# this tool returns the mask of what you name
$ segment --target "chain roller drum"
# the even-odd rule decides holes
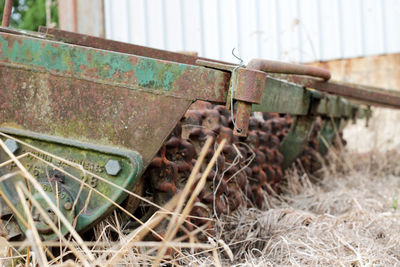
[[[312,130],[304,150],[301,155],[298,159],[297,163],[300,165],[298,169],[307,173],[315,176],[317,171],[321,169],[322,165],[321,161],[328,151],[326,144],[331,145],[335,148],[340,149],[346,145],[346,141],[343,137],[343,133],[342,129],[344,127],[339,127],[340,121],[336,120],[332,122],[331,118],[326,118],[318,117],[315,121],[313,130]]]
[[[231,113],[223,105],[216,105],[203,101],[197,101],[192,105],[167,139],[145,173],[143,178],[149,182],[152,189],[152,200],[161,205],[165,203],[175,194],[183,188],[191,172],[202,147],[208,136],[214,137],[213,148],[223,139],[228,140],[214,168],[207,177],[206,185],[199,195],[191,212],[193,223],[200,226],[207,222],[200,217],[208,218],[229,213],[244,205],[254,205],[261,208],[263,201],[263,191],[273,190],[278,191],[283,177],[281,165],[283,161],[283,156],[279,150],[281,140],[285,137],[289,130],[292,120],[290,116],[281,116],[275,113],[252,114],[249,121],[249,130],[247,138],[234,135]],[[214,149],[210,149],[207,153],[199,174],[200,175],[213,155]]]

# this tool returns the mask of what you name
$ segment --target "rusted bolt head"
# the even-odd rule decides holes
[[[106,163],[105,168],[108,175],[116,176],[120,172],[121,168],[119,161],[115,160],[110,160]]]
[[[64,208],[67,210],[71,210],[72,206],[73,205],[69,202],[67,202],[64,204]]]
[[[16,153],[19,148],[19,146],[18,144],[15,140],[11,139],[6,139],[6,141],[4,142],[7,147],[13,154]]]

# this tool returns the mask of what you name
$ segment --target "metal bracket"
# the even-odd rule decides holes
[[[292,124],[289,132],[286,136],[281,143],[280,148],[281,153],[284,155],[284,160],[282,164],[282,168],[285,169],[289,167],[296,159],[303,152],[312,131],[314,127],[314,116],[296,116]]]
[[[236,126],[233,133],[238,136],[247,136],[250,115],[252,110],[252,104],[260,104],[262,99],[262,94],[264,90],[266,81],[264,72],[255,70],[252,70],[232,65],[228,65],[217,62],[206,61],[204,60],[196,60],[196,64],[210,68],[227,71],[231,72],[235,80],[231,81],[233,88],[233,97],[229,91],[226,102],[228,109],[235,109],[229,105],[232,97],[236,102],[235,122]]]
[[[76,218],[76,231],[83,231],[93,225],[100,219],[113,210],[114,206],[109,200],[99,194],[100,193],[118,204],[127,197],[127,193],[111,184],[114,184],[131,192],[138,185],[143,166],[140,155],[135,152],[127,151],[81,143],[76,141],[45,136],[41,136],[27,131],[0,128],[0,131],[9,133],[2,136],[3,141],[13,145],[11,150],[24,166],[41,185],[48,196],[53,200],[54,204],[58,204],[65,217],[71,222]],[[4,195],[16,207],[20,214],[24,214],[22,205],[15,193],[15,184],[19,181],[24,181],[23,176],[17,175],[0,183],[0,187]],[[33,212],[36,217],[34,219],[42,236],[46,240],[54,240],[59,237],[44,222],[39,215]],[[0,168],[0,176],[17,171],[16,167],[12,161]],[[40,194],[30,186],[32,194],[45,210],[48,206]],[[0,151],[0,162],[5,162],[9,160],[5,152]],[[64,225],[61,230],[64,234],[68,232]],[[18,220],[21,229],[25,230],[24,225]],[[88,186],[82,186],[81,180],[85,182]],[[48,153],[52,154],[58,157],[52,157]],[[63,161],[61,158],[70,162]]]
[[[325,155],[328,153],[329,149],[327,145],[333,144],[332,143],[343,125],[344,124],[341,124],[343,119],[341,118],[325,118],[322,127],[319,138],[319,152],[321,155]]]

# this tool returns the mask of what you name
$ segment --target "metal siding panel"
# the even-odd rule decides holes
[[[163,18],[162,1],[164,0],[154,0],[150,1],[145,1],[147,2],[148,12],[147,11],[148,17],[148,28],[149,42],[149,46],[156,48],[165,49],[164,44],[164,37],[166,34],[163,30]]]
[[[231,53],[232,49],[238,46],[237,43],[237,34],[236,27],[237,29],[236,12],[236,7],[232,0],[221,0],[221,10],[222,26],[221,24],[223,42],[222,51],[223,52],[221,60],[236,62],[234,58]]]
[[[296,4],[297,28],[297,42],[298,44],[297,51],[298,49],[297,54],[298,62],[302,62],[303,61],[302,54],[302,31],[301,24],[300,24],[302,20],[302,12],[300,2],[300,0],[296,0]]]
[[[281,28],[281,24],[280,19],[281,21],[281,11],[280,4],[279,0],[275,0],[275,14],[276,12],[275,21],[275,27],[276,33],[275,37],[276,43],[276,48],[277,58],[280,60],[282,56],[282,51],[281,36],[282,32]]]
[[[294,62],[298,61],[298,20],[297,15],[296,0],[288,0],[284,1],[279,1],[279,12],[278,14],[280,18],[280,32],[279,36],[280,40],[280,59],[286,61],[290,61]]]
[[[380,10],[381,12],[381,17],[382,35],[382,39],[383,53],[387,53],[388,49],[388,41],[387,34],[388,36],[387,28],[386,9],[386,0],[381,0]]]
[[[371,0],[364,0],[364,14],[365,28],[364,26],[365,32],[365,40],[369,40],[365,42],[365,54],[371,55],[374,54],[380,54],[384,52],[384,49],[382,43],[382,25],[381,14],[380,10],[382,5],[381,1]]]
[[[180,28],[181,32],[182,50],[186,50],[187,46],[186,45],[186,31],[185,24],[184,7],[184,0],[180,0],[180,5],[179,9],[180,13],[180,18],[181,26]]]
[[[162,21],[163,39],[163,48],[168,50],[168,43],[167,38],[172,38],[169,36],[168,25],[166,9],[166,0],[161,0],[161,11],[162,17],[161,15]]]
[[[184,9],[184,17],[183,19],[185,23],[185,42],[186,46],[185,50],[190,51],[196,52],[200,52],[201,48],[200,26],[199,9],[198,1],[185,1]]]
[[[223,42],[221,24],[222,24],[221,19],[221,4],[220,0],[216,0],[216,5],[217,11],[216,9],[217,15],[217,22],[216,26],[217,30],[217,36],[218,54],[218,58],[222,59],[223,49]]]
[[[125,16],[129,16],[129,20],[131,21],[130,29],[130,33],[131,43],[147,45],[145,44],[148,43],[148,37],[146,33],[146,12],[144,12],[146,9],[145,4],[145,0],[137,0],[133,1],[131,0],[127,0],[129,3]]]
[[[337,0],[338,9],[337,10],[337,16],[339,32],[339,44],[340,58],[343,58],[344,56],[344,49],[343,24],[343,0]]]
[[[144,35],[145,41],[145,45],[148,46],[150,45],[149,30],[149,14],[147,0],[142,0],[144,1],[143,4],[144,4],[143,8],[144,24],[145,24],[144,27],[145,31]]]
[[[132,1],[128,0],[125,0],[127,8],[126,9],[126,15],[128,19],[127,30],[128,42],[133,42],[132,31],[132,26],[134,25],[132,19],[131,12],[130,14],[132,7]]]
[[[199,52],[199,55],[227,61],[237,62],[231,53],[232,48],[237,48],[236,54],[241,54],[246,61],[256,57],[306,62],[346,57],[354,57],[374,54],[400,52],[400,36],[397,29],[400,24],[400,2],[396,0],[340,0],[332,1],[310,0],[206,0],[191,1],[179,0],[134,0],[118,1],[104,0],[105,8],[106,34],[107,38],[176,51],[186,50]]]
[[[357,57],[362,55],[361,53],[362,49],[361,45],[360,20],[360,13],[358,0],[347,0],[343,2],[343,26],[344,24],[343,30],[344,56],[345,58],[350,57]]]
[[[109,16],[111,19],[111,23],[112,39],[113,39],[126,42],[128,41],[127,28],[128,20],[127,22],[126,9],[126,2],[124,1],[120,1],[116,2],[114,1],[110,1],[109,7],[111,7],[110,10]]]
[[[318,18],[317,16],[318,12],[317,7],[317,0],[310,1],[300,1],[300,8],[302,11],[302,16],[299,22],[299,26],[301,29],[302,51],[301,50],[303,62],[315,61],[319,59],[318,52],[319,43],[318,40],[318,27],[317,23]]]
[[[364,0],[359,0],[360,19],[360,29],[359,29],[361,36],[361,43],[360,41],[361,47],[361,55],[365,55],[366,50],[366,46],[365,41],[366,41],[365,36],[365,15]]]
[[[336,1],[321,1],[320,17],[321,15],[321,26],[320,37],[322,46],[321,46],[320,60],[329,60],[335,58],[340,58],[340,44],[339,25],[339,21],[337,16],[338,10],[338,6]]]
[[[240,13],[240,24],[238,25],[240,28],[241,36],[240,40],[241,40],[240,48],[240,52],[242,59],[246,62],[252,59],[258,57],[257,48],[257,38],[258,38],[256,17],[254,13],[256,9],[256,0],[248,0],[246,3],[242,2],[240,4],[239,15]]]
[[[259,34],[260,38],[261,50],[260,58],[266,58],[276,60],[278,59],[278,54],[276,53],[277,47],[277,42],[275,41],[278,35],[275,30],[276,26],[277,19],[276,21],[277,14],[275,11],[275,1],[266,1],[260,0],[259,13],[260,11],[260,25]]]
[[[183,38],[182,33],[182,29],[181,20],[182,12],[180,12],[180,8],[181,2],[180,0],[167,0],[165,7],[165,11],[167,23],[167,30],[168,34],[166,35],[167,43],[168,50],[175,51],[183,51],[184,49],[182,40]]]
[[[204,47],[206,52],[203,56],[210,58],[219,58],[220,56],[219,46],[221,41],[218,32],[218,13],[216,7],[216,2],[213,0],[203,0],[203,11],[206,16],[203,22],[204,28]]]
[[[205,48],[204,25],[204,9],[203,0],[198,0],[199,7],[198,5],[198,7],[200,24],[200,48],[199,55],[201,56],[205,56],[206,54]]]
[[[240,0],[236,0],[236,6],[235,4],[236,12],[236,25],[237,37],[237,41],[236,54],[239,58],[242,57],[242,38],[241,23],[242,19],[241,18],[241,11]]]
[[[112,12],[112,5],[111,0],[104,0],[105,10],[104,9],[105,15],[105,22],[106,38],[111,39],[113,39],[113,35],[114,31],[113,26],[113,18],[111,14]]]
[[[386,12],[387,24],[387,28],[388,36],[387,34],[388,42],[388,53],[400,52],[400,36],[399,32],[400,18],[400,1],[396,0],[388,0],[386,3]]]

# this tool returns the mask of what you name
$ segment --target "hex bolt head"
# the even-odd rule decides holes
[[[17,142],[15,140],[11,139],[6,139],[6,141],[4,142],[8,149],[14,154],[16,153],[19,148],[19,146]]]
[[[64,208],[67,210],[71,210],[72,206],[73,205],[69,202],[67,202],[64,204]]]
[[[106,163],[105,168],[105,169],[108,175],[116,176],[121,170],[121,166],[119,162],[120,161],[114,160],[110,160]]]

